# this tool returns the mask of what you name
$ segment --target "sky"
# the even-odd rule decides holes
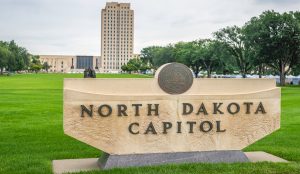
[[[101,24],[100,15],[101,9],[105,7],[106,2],[111,1],[99,0],[0,0],[0,39],[5,41],[14,40],[21,46],[27,48],[30,53],[34,54],[43,55],[47,54],[54,55],[100,55],[100,28]],[[139,53],[142,48],[154,45],[164,45],[181,41],[188,41],[207,38],[212,38],[212,33],[222,28],[235,25],[241,26],[253,16],[257,16],[266,10],[274,10],[279,12],[283,12],[300,10],[300,0],[126,0],[120,0],[116,2],[130,2],[135,14],[134,39],[134,52]]]

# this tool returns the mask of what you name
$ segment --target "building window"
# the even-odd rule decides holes
[[[77,59],[77,63],[76,68],[78,69],[82,69],[93,68],[93,56],[77,56],[76,59]]]

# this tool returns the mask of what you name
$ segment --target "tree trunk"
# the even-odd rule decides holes
[[[199,69],[196,65],[195,67],[192,67],[193,71],[195,75],[195,78],[198,78]]]
[[[284,72],[280,72],[280,84],[281,86],[285,86],[285,76]]]
[[[258,71],[260,72],[258,72],[259,74],[259,78],[262,78],[262,65],[259,65],[258,69],[259,67]]]
[[[3,75],[3,67],[1,67],[1,73],[0,74]]]
[[[281,65],[280,69],[281,67],[280,72],[280,84],[281,86],[285,86],[285,67],[283,63],[281,63]]]
[[[242,67],[241,71],[242,77],[242,78],[246,78],[246,71],[245,67]]]
[[[211,74],[209,70],[207,72],[207,78],[211,78]]]
[[[196,78],[198,78],[198,75],[199,71],[197,70],[194,71],[195,77]]]
[[[211,69],[209,67],[207,70],[207,78],[211,78]]]
[[[245,70],[242,70],[241,75],[242,73],[242,78],[246,78],[246,74]]]

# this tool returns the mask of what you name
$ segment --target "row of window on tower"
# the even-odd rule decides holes
[[[117,6],[117,8],[124,9],[130,9],[130,7],[128,6]],[[107,9],[116,9],[116,6],[106,6]]]
[[[131,36],[131,37],[133,36],[129,34],[129,32],[126,33],[128,34],[123,34],[125,35],[121,34],[122,35],[117,34],[104,34],[104,36],[114,36],[115,38],[115,36],[119,37],[120,35],[120,37],[125,36],[123,37],[127,36],[127,37]],[[132,30],[130,33],[132,34]],[[105,39],[105,38],[104,37],[104,39]]]
[[[118,45],[116,46],[113,45],[113,46],[106,48],[104,46],[104,51],[107,50],[116,50],[114,49],[119,50],[129,50],[133,47],[131,45],[129,46],[121,46],[119,47]]]
[[[105,65],[105,62],[104,64],[104,69],[119,69],[120,67],[118,64],[120,63],[115,64]],[[122,61],[121,66],[126,64],[127,63],[123,62]]]
[[[129,26],[129,22],[130,23],[132,28],[133,21],[131,20],[124,20],[120,21],[107,21],[109,22],[103,21],[105,22],[104,25],[105,27],[107,23],[108,28],[107,29],[109,29],[110,28],[111,30],[114,25],[114,27],[118,26],[116,27],[125,26],[123,27],[128,26]],[[110,25],[111,27],[112,28],[109,27]]]
[[[122,29],[121,32],[119,32],[117,31],[117,33],[129,33],[129,31],[128,30],[133,28],[121,28]],[[116,30],[112,31],[114,30],[107,30],[107,33],[116,33],[116,31]],[[127,29],[127,31],[123,31],[123,29],[126,30]],[[105,31],[104,29],[104,33],[106,33],[106,29]],[[105,27],[103,28],[105,29]],[[131,33],[132,33],[132,32],[131,31]],[[131,36],[132,36],[132,35],[131,34]]]
[[[127,63],[129,59],[127,59],[123,61],[122,61],[115,59],[117,60],[111,61],[113,60],[107,60],[107,62],[102,63],[105,65],[107,65],[120,64],[118,63],[122,64],[126,63],[127,60]]]
[[[120,27],[117,27],[117,29],[126,30],[132,30],[132,25],[124,25]],[[107,30],[108,33],[110,31],[113,32],[111,31],[116,30],[116,27],[110,27],[112,28],[108,27],[107,26],[107,29],[105,25],[104,28],[104,32],[106,32],[106,28]]]
[[[114,14],[109,14],[106,16],[105,12],[104,15],[104,19],[107,19],[105,18],[109,19],[111,16],[111,20],[113,16],[114,19],[116,16],[118,17],[122,16],[120,17],[129,17],[129,16],[133,17],[133,15],[128,13],[127,14],[125,10],[123,14],[122,11],[120,15],[119,12],[117,14],[113,13]]]
[[[107,43],[115,43],[121,41],[121,43],[124,39],[124,41],[128,41],[132,42],[132,36],[131,34],[129,38],[129,36],[127,37],[118,37],[114,38],[116,37],[110,39],[110,38],[107,37]],[[103,42],[106,43],[106,42],[105,38]]]
[[[129,13],[134,11],[130,10],[107,10],[105,14],[104,12],[105,16],[107,12],[108,16],[109,14],[120,13]],[[108,13],[109,12],[111,13]]]
[[[116,9],[116,6],[108,6],[106,7],[107,11],[107,12],[122,11],[128,11],[130,10],[127,10],[131,8],[128,6],[124,7],[126,6],[118,6]],[[126,10],[121,10],[124,9]]]
[[[120,46],[121,47],[125,46],[125,47],[128,45],[119,45],[120,43],[123,44],[123,43],[126,44],[124,43],[130,44],[128,43],[132,44],[132,42],[130,41],[123,41],[125,42],[122,41],[115,44],[114,42],[111,43],[114,43],[110,45],[108,44],[109,45],[104,44],[104,46],[107,46],[116,47],[114,46],[119,47]]]
[[[111,43],[120,42],[120,39],[116,39],[119,37],[115,38],[116,37],[111,38],[107,36],[106,37],[102,39],[105,41],[107,40],[109,44],[109,41],[111,41]],[[132,39],[128,40],[130,39],[127,40],[132,42]],[[124,38],[126,38],[126,35],[124,35]],[[129,37],[128,35],[127,37]],[[125,41],[125,39],[123,40]],[[104,41],[104,43],[105,43],[105,42]],[[124,43],[125,43],[126,42],[124,42]]]
[[[103,60],[105,60],[105,57],[111,57],[112,59],[115,55],[119,55],[117,54],[112,54],[112,51],[110,55],[107,51],[107,53],[103,55],[103,57],[104,55]],[[131,56],[128,54],[132,54],[132,52],[131,52],[127,52],[127,54],[125,55],[121,54],[120,57],[121,59],[122,57],[127,58]]]
[[[108,50],[108,52],[107,52],[108,54],[110,49],[112,53],[113,52],[118,52],[116,51],[112,51],[115,50],[121,50],[121,53],[123,53],[122,50],[124,50],[124,54],[126,50],[127,51],[129,52],[130,51],[132,47],[124,47],[120,49],[118,46],[117,48],[112,49],[114,48],[109,48],[103,49],[105,54],[105,50]]]
[[[110,13],[104,13],[104,16],[107,16],[105,15],[110,16],[116,16],[116,12],[118,16],[119,15],[121,14],[122,16],[123,14],[126,15],[130,15],[128,14],[132,15],[132,13],[129,13],[132,11],[128,10],[112,10],[114,11],[110,11]]]
[[[126,33],[124,32],[123,31],[120,35],[119,33],[115,34],[116,33],[112,34],[104,34],[106,33],[102,34],[105,36],[109,36],[120,37],[124,37],[122,36],[126,37],[124,36],[130,37],[128,36],[132,37],[132,33],[133,34],[131,30],[131,32],[127,31]]]

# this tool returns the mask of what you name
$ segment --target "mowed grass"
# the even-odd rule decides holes
[[[85,158],[100,157],[101,151],[67,136],[63,134],[62,117],[62,92],[63,78],[81,78],[83,74],[26,74],[28,75],[0,76],[0,173],[52,173],[52,168],[51,161],[57,159]],[[170,173],[174,174],[177,173],[236,173],[250,174],[261,173],[300,173],[300,87],[286,87],[282,89],[282,104],[281,129],[277,131],[245,149],[245,151],[265,151],[286,159],[293,162],[287,163],[245,163],[223,164],[186,164],[120,169],[115,169],[103,171],[85,172],[80,173],[147,173],[151,174]],[[144,78],[149,76],[137,75],[119,74],[98,74],[97,77],[104,78]]]

